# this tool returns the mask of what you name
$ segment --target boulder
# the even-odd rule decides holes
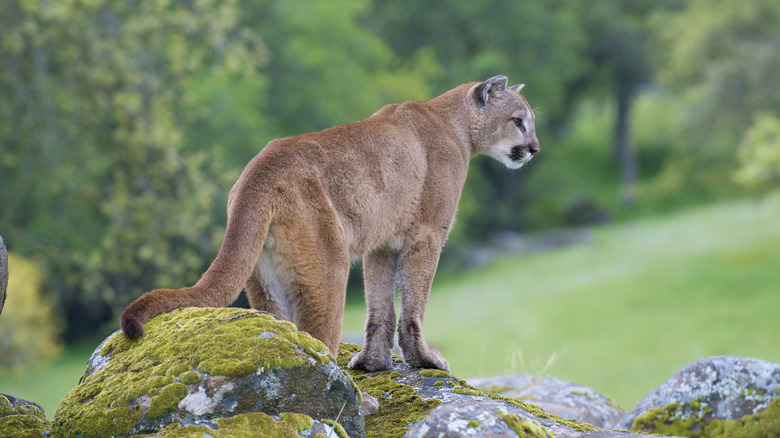
[[[516,375],[468,379],[468,383],[486,392],[491,392],[533,403],[547,412],[569,419],[579,420],[601,428],[609,429],[626,414],[623,410],[607,397],[585,386],[548,376]]]
[[[29,438],[41,438],[47,436],[50,428],[50,422],[46,419],[44,411],[38,404],[4,394],[0,394],[0,437]]]
[[[634,409],[619,422],[617,427],[639,431],[693,437],[757,437],[780,436],[780,364],[748,358],[725,356],[717,356],[704,359],[687,366],[654,389],[640,401]]]
[[[539,407],[521,400],[482,391],[440,370],[411,368],[395,355],[392,370],[368,373],[361,370],[348,370],[359,387],[379,401],[380,407],[376,414],[366,417],[366,437],[515,437],[519,436],[536,437],[560,437],[637,438],[643,436],[635,433],[604,430],[580,421],[567,419],[544,411]],[[343,368],[361,348],[357,345],[343,343],[339,352],[338,362]]]
[[[441,405],[432,410],[423,420],[415,424],[403,437],[412,438],[441,437],[512,437],[516,436],[540,438],[554,438],[550,431],[535,420],[521,414],[515,409],[508,408],[506,404],[493,400],[487,400],[480,403],[465,401],[454,402]]]
[[[311,431],[314,420],[339,424],[352,437],[364,436],[360,393],[354,382],[340,370],[325,346],[287,321],[279,321],[265,313],[237,308],[184,308],[157,316],[145,324],[146,334],[140,339],[130,340],[120,332],[114,333],[95,350],[79,383],[63,400],[57,410],[53,425],[53,436],[70,436],[97,437],[157,433],[181,435],[180,428],[207,428],[212,436],[231,435],[224,429],[264,424],[302,431]]]

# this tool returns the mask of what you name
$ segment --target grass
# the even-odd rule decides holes
[[[462,377],[480,377],[512,373],[546,373],[560,378],[584,384],[615,399],[622,407],[630,409],[644,394],[689,363],[710,355],[739,355],[780,362],[778,346],[780,295],[780,205],[745,201],[695,209],[683,213],[596,229],[591,243],[537,254],[506,257],[483,269],[443,276],[436,279],[426,314],[425,334],[430,345],[439,349],[449,361],[453,374]],[[359,306],[348,307],[344,330],[360,331],[365,311]]]
[[[780,318],[775,317],[780,305],[780,203],[745,201],[694,209],[682,213],[596,229],[591,243],[534,254],[502,257],[483,269],[437,276],[426,314],[426,340],[449,360],[454,376],[481,377],[512,373],[543,373],[586,385],[612,398],[629,410],[644,394],[689,363],[710,355],[738,355],[780,362]],[[51,420],[59,402],[76,383],[100,337],[71,347],[53,364],[19,375],[0,375],[0,392],[41,403]],[[350,303],[345,314],[345,333],[361,333],[366,311],[361,303]]]

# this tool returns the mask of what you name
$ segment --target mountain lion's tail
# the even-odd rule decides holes
[[[194,286],[180,289],[157,289],[144,294],[126,307],[120,318],[121,328],[128,338],[138,338],[144,334],[143,324],[158,314],[182,307],[224,307],[235,301],[252,273],[264,244],[271,220],[271,215],[267,209],[262,208],[262,203],[250,194],[232,193],[237,190],[241,192],[237,184],[231,192],[228,208],[228,222],[223,243],[215,260]]]

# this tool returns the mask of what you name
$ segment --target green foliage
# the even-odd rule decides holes
[[[0,141],[4,148],[1,177],[3,187],[0,204],[14,206],[0,213],[0,220],[9,225],[8,239],[18,242],[22,253],[46,253],[50,288],[69,309],[76,303],[87,313],[76,318],[101,317],[100,312],[115,313],[134,297],[153,287],[194,282],[219,244],[219,227],[213,226],[224,207],[229,181],[203,153],[181,154],[182,126],[198,106],[192,88],[195,77],[207,71],[214,75],[252,78],[265,59],[262,42],[254,33],[236,26],[237,2],[177,2],[107,1],[83,2],[3,2],[0,12],[4,33],[1,57],[0,93],[9,97],[0,108]]]
[[[750,129],[746,132],[742,142],[739,146],[737,155],[740,166],[734,175],[735,180],[740,184],[754,190],[761,191],[780,188],[780,119],[770,114],[760,114]]]
[[[362,23],[362,17],[369,12],[370,1],[336,0],[325,3],[312,0],[298,2],[258,1],[248,5],[242,18],[243,22],[254,27],[267,43],[271,58],[267,71],[269,79],[266,116],[271,120],[277,135],[290,135],[319,130],[335,125],[367,117],[385,104],[410,99],[426,99],[432,97],[428,84],[429,78],[437,74],[438,66],[424,51],[413,58],[399,60],[387,44]]]
[[[609,157],[610,123],[614,113],[609,107],[591,100],[582,104],[575,113],[570,135],[534,158],[530,166],[539,167],[522,176],[524,184],[531,188],[533,201],[528,203],[525,214],[538,227],[577,226],[587,222],[575,212],[582,206],[589,206],[593,211],[598,210],[611,217],[620,210],[618,202],[619,174],[613,162]]]
[[[57,357],[62,348],[59,338],[61,322],[53,307],[52,299],[42,294],[41,287],[43,278],[40,270],[31,262],[12,253],[8,255],[10,272],[6,305],[0,323],[0,373],[12,372],[17,373],[32,366],[45,364]]]
[[[659,80],[677,95],[678,104],[683,110],[678,118],[669,120],[681,141],[676,167],[669,170],[681,184],[700,193],[728,194],[733,187],[725,176],[731,172],[738,145],[745,145],[745,133],[761,113],[777,114],[780,110],[780,95],[776,91],[780,85],[780,52],[776,49],[780,43],[780,11],[773,0],[752,0],[741,2],[692,0],[681,12],[660,16],[657,22],[661,43]]]

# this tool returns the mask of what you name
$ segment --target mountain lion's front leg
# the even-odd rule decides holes
[[[429,348],[423,337],[423,322],[425,309],[445,236],[432,233],[424,235],[402,253],[399,260],[398,279],[401,295],[402,310],[398,326],[399,343],[406,363],[414,367],[436,368],[448,371],[449,367],[448,363],[437,350]]]
[[[349,368],[359,368],[371,371],[390,369],[392,364],[391,351],[394,341],[396,317],[394,306],[395,276],[398,257],[397,253],[389,249],[383,249],[366,254],[363,259],[365,291],[365,297],[367,308],[367,316],[364,347],[349,363]]]

